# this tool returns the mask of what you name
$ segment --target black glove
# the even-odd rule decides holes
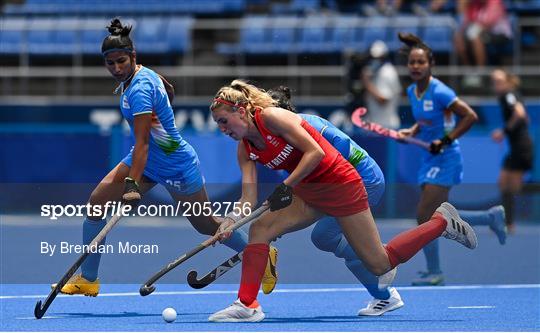
[[[130,205],[132,208],[138,205],[139,201],[141,200],[141,196],[138,183],[133,179],[127,176],[124,180],[125,184],[124,193],[122,197],[123,203],[126,205]]]
[[[282,209],[290,205],[292,201],[293,191],[292,187],[286,185],[283,183],[276,187],[273,193],[269,196],[267,200],[269,204],[270,211],[274,211]]]
[[[436,155],[442,152],[444,147],[448,146],[452,144],[453,140],[446,135],[440,139],[436,140],[433,141],[430,145],[430,152],[435,155]]]

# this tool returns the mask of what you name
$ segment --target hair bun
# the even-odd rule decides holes
[[[119,18],[114,18],[111,22],[109,26],[107,26],[107,29],[112,36],[129,36],[132,26],[128,25],[124,26],[121,22]]]

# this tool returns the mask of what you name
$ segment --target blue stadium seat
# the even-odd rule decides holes
[[[29,24],[28,29],[27,35],[28,53],[32,55],[37,55],[54,54],[55,52],[53,41],[53,36],[55,31],[55,27],[56,23],[52,18],[43,19],[39,18],[40,19],[32,19]]]
[[[536,14],[540,13],[540,0],[523,0],[519,1],[514,1],[513,5],[513,9],[517,11],[519,13],[529,13],[527,14],[536,13]]]
[[[271,9],[272,13],[279,15],[288,14],[301,14],[309,12],[318,12],[320,8],[320,0],[292,0],[287,3],[275,3],[271,4]]]
[[[55,26],[56,24],[56,29],[53,33],[51,41],[52,46],[56,54],[69,55],[80,52],[81,26],[82,22],[78,19],[66,18],[56,19]]]
[[[420,29],[420,18],[416,16],[397,16],[393,17],[391,21],[390,34],[385,41],[389,47],[390,51],[395,51],[401,48],[402,44],[399,40],[398,34],[399,32],[406,33],[412,33],[419,37]]]
[[[248,17],[243,20],[240,33],[239,51],[249,53],[267,53],[270,45],[270,34],[269,25],[270,19],[265,16],[251,16],[253,17]]]
[[[266,16],[250,16],[243,19],[239,31],[239,43],[219,43],[216,47],[216,51],[221,54],[225,54],[230,55],[245,52],[258,53],[260,47],[264,48],[268,46],[268,39],[269,33],[268,26],[269,18]]]
[[[371,17],[364,21],[365,23],[364,27],[358,28],[356,33],[357,43],[357,51],[363,52],[367,50],[374,41],[378,40],[387,41],[389,33],[388,27],[391,23],[389,18],[385,17]]]
[[[2,21],[2,28],[0,31],[0,53],[5,54],[13,55],[17,55],[23,52],[25,48],[25,28],[28,22],[26,19],[16,18],[4,18]]]
[[[299,22],[298,18],[294,17],[276,17],[271,20],[271,24],[270,37],[269,41],[270,43],[267,53],[271,53],[275,52],[284,54],[285,53],[295,52],[296,50],[295,46],[296,40],[296,33]]]
[[[166,39],[168,44],[168,48],[169,52],[180,53],[190,52],[192,45],[191,41],[191,37],[192,27],[194,22],[192,18],[188,17],[171,17],[168,24],[166,32]]]
[[[329,52],[340,52],[346,49],[353,49],[355,46],[355,34],[357,31],[356,27],[358,27],[360,22],[360,18],[356,16],[343,16],[336,18],[332,28],[330,30],[330,34],[328,46]]]
[[[97,0],[28,0],[21,4],[9,4],[5,6],[4,12],[9,14],[32,15],[59,14],[109,15],[156,14],[173,14],[177,13],[186,14],[200,14],[241,13],[245,8],[245,0],[149,0],[117,0],[113,1]]]
[[[169,46],[167,32],[167,28],[169,24],[169,18],[157,17],[144,17],[137,20],[137,24],[134,30],[134,40],[137,51],[143,54],[152,54],[167,53],[169,50]]]
[[[329,52],[328,47],[328,22],[329,20],[327,16],[321,15],[313,15],[307,17],[301,24],[299,40],[297,44],[297,53],[325,53]]]
[[[429,16],[424,18],[422,22],[423,30],[422,28],[423,33],[421,37],[426,44],[435,52],[443,52],[447,53],[452,51],[453,45],[453,34],[456,23],[452,16],[446,15],[444,16]]]
[[[84,54],[91,54],[93,55],[101,53],[101,46],[103,39],[109,34],[105,28],[109,23],[109,19],[88,18],[83,21],[82,25],[81,38],[81,49]]]

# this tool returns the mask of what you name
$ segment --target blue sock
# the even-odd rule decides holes
[[[379,299],[386,299],[390,298],[389,288],[379,289],[378,284],[379,280],[377,276],[367,270],[343,235],[341,235],[341,238],[336,248],[335,255],[345,259],[345,264],[347,267],[353,274],[364,286],[373,297]]]
[[[239,252],[243,251],[248,242],[248,236],[247,234],[244,230],[240,229],[236,229],[229,238],[224,241],[223,240],[223,244],[232,249],[238,252]]]
[[[373,297],[379,299],[388,299],[390,296],[389,288],[379,290],[378,285],[378,277],[367,270],[347,241],[335,219],[327,217],[316,223],[311,236],[313,244],[319,249],[323,251],[333,253],[336,257],[345,259],[345,263],[347,267],[353,274],[366,288]]]
[[[471,225],[477,226],[480,225],[489,225],[491,224],[493,219],[491,214],[487,210],[485,211],[477,211],[459,210],[458,212],[461,218],[467,222]]]
[[[360,260],[356,259],[357,260],[346,260],[345,263],[347,267],[355,276],[369,292],[371,296],[377,299],[381,299],[385,300],[390,298],[389,287],[381,290],[378,287],[378,277],[368,271]]]
[[[440,268],[439,255],[439,251],[438,240],[436,239],[431,242],[425,246],[424,245],[423,251],[425,255],[427,263],[427,268],[429,273],[438,274],[442,273],[442,272]]]
[[[82,276],[89,281],[95,281],[98,275],[98,271],[101,255],[100,253],[94,253],[89,255],[81,265]],[[83,223],[83,244],[88,245],[99,233],[103,229],[106,224],[106,219],[98,221],[93,221],[86,218]],[[99,245],[105,244],[106,239],[105,237]]]

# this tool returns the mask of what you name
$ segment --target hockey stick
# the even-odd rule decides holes
[[[215,243],[219,238],[220,234],[216,234],[195,247],[190,251],[184,254],[168,264],[158,272],[151,277],[148,281],[141,286],[139,291],[141,296],[146,296],[150,294],[155,290],[155,286],[152,285],[163,276],[178,266],[204,249]],[[250,215],[246,216],[227,228],[224,232],[228,232],[233,231],[250,222],[257,218],[269,208],[268,205],[263,205],[251,213]]]
[[[351,120],[354,125],[367,131],[375,133],[379,135],[391,138],[395,140],[402,141],[413,144],[417,145],[429,151],[430,149],[430,143],[421,140],[413,137],[408,137],[400,138],[398,132],[395,130],[386,128],[381,125],[376,123],[372,123],[364,120],[362,118],[367,112],[367,108],[360,107],[355,110],[352,115]]]
[[[199,289],[204,288],[215,281],[223,275],[242,261],[243,252],[239,252],[228,259],[199,279],[197,277],[198,273],[194,270],[190,271],[187,276],[187,281],[190,286],[195,289]]]
[[[97,248],[98,244],[102,241],[110,230],[115,226],[122,216],[123,215],[114,215],[110,220],[100,232],[92,241],[89,245],[88,250],[83,253],[78,259],[69,269],[51,291],[45,301],[43,305],[41,299],[37,302],[34,310],[34,314],[37,319],[42,318],[45,313],[61,290],[81,265],[90,253],[89,249]]]

